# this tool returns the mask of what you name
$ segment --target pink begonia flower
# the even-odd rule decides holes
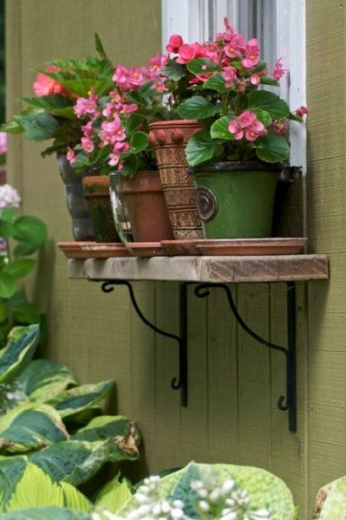
[[[77,159],[76,156],[75,152],[72,148],[68,147],[66,157],[69,163],[71,164],[75,163]]]
[[[263,124],[257,119],[256,115],[249,111],[245,111],[235,120],[230,121],[228,128],[229,132],[234,135],[234,140],[241,140],[245,135],[245,139],[249,141],[254,141],[261,135],[265,128]]]
[[[303,116],[308,114],[308,109],[304,106],[300,106],[295,112],[295,114],[301,117],[303,117]]]
[[[118,165],[120,158],[121,157],[117,154],[112,153],[110,154],[109,155],[109,159],[108,163],[110,166],[114,166]]]
[[[39,73],[36,77],[36,79],[33,85],[33,89],[37,97],[48,95],[54,95],[59,94],[67,98],[70,92],[58,82],[42,73]],[[44,69],[48,72],[59,72],[61,69],[55,66],[48,66]]]
[[[156,77],[160,75],[162,68],[167,64],[168,60],[168,56],[164,56],[159,52],[157,52],[155,56],[149,60],[148,77],[149,80],[155,79]]]
[[[262,133],[265,127],[264,128],[264,124],[257,120],[246,130],[245,134],[245,138],[249,141],[255,141]]]
[[[234,139],[236,140],[240,140],[243,138],[244,134],[244,132],[242,128],[238,122],[238,120],[231,120],[228,126],[229,133],[234,134]]]
[[[259,59],[260,52],[258,46],[258,40],[255,38],[248,40],[245,50],[245,58],[243,58],[241,64],[242,62],[243,67],[249,69],[255,67],[259,62],[260,57]]]
[[[286,71],[286,69],[283,69],[282,62],[281,64],[282,57],[275,62],[274,67],[273,76],[274,80],[279,81]]]
[[[113,148],[113,152],[119,154],[127,151],[130,149],[130,145],[128,143],[118,141],[120,142],[116,142]]]
[[[111,122],[106,121],[102,122],[101,127],[102,128],[101,137],[102,145],[104,146],[109,144],[114,145],[118,141],[122,141],[126,139],[126,133],[124,128],[122,127],[120,119],[118,116],[115,116],[114,120]]]
[[[154,82],[153,88],[159,93],[165,92],[168,89],[165,86],[164,82],[161,80]]]
[[[98,106],[98,96],[97,96],[92,93],[91,92],[88,98],[79,97],[76,102],[74,107],[74,111],[77,116],[78,117],[82,117],[83,115],[90,114],[96,114]]]
[[[241,127],[244,128],[248,127],[253,124],[256,120],[256,115],[253,113],[249,111],[244,111],[237,119]]]
[[[166,50],[169,52],[178,53],[178,52],[180,48],[183,44],[183,38],[179,35],[178,35],[175,34],[170,37],[169,42],[166,47]]]
[[[177,63],[181,64],[185,64],[187,63],[196,57],[197,48],[194,45],[184,44],[179,48],[179,56],[176,61]]]
[[[88,137],[82,137],[81,140],[81,144],[82,148],[86,153],[90,153],[94,151],[95,146],[92,140]]]
[[[233,36],[234,36],[235,32],[234,28],[230,24],[226,16],[224,19],[225,31],[222,33],[217,33],[216,36],[216,40],[222,40],[226,42],[230,41]]]
[[[237,70],[235,67],[227,66],[223,68],[222,72],[222,76],[225,80],[226,81],[226,85],[224,85],[228,88],[231,86],[234,80],[237,76]]]
[[[7,133],[5,132],[0,132],[0,155],[3,155],[7,153]]]
[[[124,104],[121,109],[120,112],[126,114],[131,113],[137,110],[138,110],[138,105],[134,103],[130,104]]]
[[[141,69],[132,66],[129,70],[128,73],[128,81],[132,88],[138,88],[143,84],[144,80],[144,75]]]
[[[14,188],[9,184],[5,184],[0,186],[0,210],[11,207],[16,208],[20,207],[21,198],[17,190]]]
[[[257,86],[260,84],[261,78],[259,74],[252,74],[250,77],[250,81],[252,85]]]
[[[82,132],[85,137],[89,137],[90,138],[96,134],[95,130],[93,126],[93,121],[88,121],[86,124],[81,127]]]
[[[244,37],[245,36],[236,34],[230,40],[224,48],[224,52],[228,57],[233,58],[237,57],[238,55],[243,53],[245,48],[245,44]]]

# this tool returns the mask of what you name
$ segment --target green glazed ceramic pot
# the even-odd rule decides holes
[[[196,193],[196,201],[199,215],[202,221],[204,237],[208,239],[256,238],[271,237],[273,213],[276,187],[282,167],[253,163],[227,162],[229,163],[217,163],[213,166],[189,168],[189,174],[193,177]]]

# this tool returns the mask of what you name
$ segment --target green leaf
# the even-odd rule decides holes
[[[229,123],[234,117],[227,116],[223,116],[212,124],[210,131],[210,134],[213,139],[232,140],[234,135],[229,132],[228,127]]]
[[[67,439],[68,434],[63,423],[60,418],[58,413],[51,407],[44,404],[34,403],[21,403],[15,408],[9,411],[0,418],[0,451],[11,453],[23,453],[42,448],[54,443]]]
[[[20,375],[18,379],[24,392],[34,401],[44,402],[58,395],[69,387],[78,385],[71,371],[59,364],[46,359],[38,359],[32,361]]]
[[[27,325],[32,324],[39,323],[41,318],[38,310],[35,304],[28,302],[23,302],[16,305],[11,305],[12,315],[15,322],[20,324]]]
[[[91,514],[87,512],[83,511],[78,511],[74,509],[64,507],[54,506],[49,506],[45,507],[37,507],[29,508],[11,512],[5,513],[1,515],[1,520],[73,520],[92,520]]]
[[[108,460],[109,449],[107,441],[88,442],[73,440],[65,440],[67,441],[57,442],[41,450],[33,452],[28,455],[28,460],[39,467],[51,476],[51,478],[58,482],[65,481],[73,485],[77,486],[89,480]]]
[[[33,507],[42,506],[65,506],[86,511],[90,510],[91,502],[74,487],[69,484],[54,482],[44,471],[34,464],[28,463],[20,479],[17,483],[11,498],[5,503],[3,509],[8,512]]]
[[[41,112],[41,113],[22,115],[15,116],[15,119],[22,128],[24,129],[25,135],[29,140],[38,141],[43,141],[51,138],[55,130],[59,127],[59,123],[57,119],[49,113]]]
[[[37,263],[37,260],[24,258],[22,259],[15,259],[10,262],[3,268],[2,273],[11,274],[14,278],[19,279],[29,274],[33,270]]]
[[[146,149],[149,145],[148,139],[148,135],[144,132],[135,132],[131,137],[130,143],[131,145],[130,153],[137,154]]]
[[[1,271],[0,272],[0,297],[3,298],[9,298],[16,292],[17,286],[17,279],[11,274]]]
[[[55,110],[55,109],[64,108],[68,106],[72,106],[73,102],[64,96],[58,94],[55,95],[49,95],[37,97],[25,98],[21,98],[21,101],[33,107],[40,108],[45,111],[51,112]]]
[[[205,98],[201,96],[194,96],[191,98],[186,100],[179,106],[178,111],[179,116],[185,119],[205,119],[214,116],[220,112],[220,107],[212,103]]]
[[[271,125],[272,121],[271,117],[270,117],[269,113],[261,109],[252,109],[251,112],[255,114],[258,120],[263,123],[264,126],[267,127]]]
[[[194,166],[203,162],[210,160],[214,155],[214,148],[212,140],[210,136],[209,131],[204,130],[195,134],[190,138],[188,142],[185,150],[187,161],[190,166]]]
[[[280,86],[279,82],[275,80],[272,77],[264,75],[262,76],[260,76],[261,84],[265,85],[276,86]]]
[[[126,479],[120,480],[119,475],[117,475],[105,486],[99,494],[96,500],[95,505],[99,508],[104,508],[114,513],[120,509],[132,496],[132,489],[130,485]]]
[[[0,351],[0,383],[11,381],[23,371],[30,361],[35,352],[39,338],[39,327],[37,324],[24,327],[16,327],[11,330],[8,337],[8,342],[6,347]]]
[[[114,383],[113,379],[95,384],[88,384],[75,387],[60,393],[60,394],[47,400],[46,403],[51,405],[57,410],[61,417],[65,419],[70,416],[73,416],[79,412],[91,406],[105,398],[111,390]]]
[[[26,468],[27,464],[27,460],[25,456],[14,456],[10,457],[0,456],[0,511],[3,511],[4,504],[8,502],[12,495],[18,482],[21,478]]]
[[[214,90],[220,93],[224,93],[230,90],[224,86],[226,82],[221,73],[217,73],[215,74],[214,74],[203,83],[203,89],[209,89]]]
[[[290,115],[290,110],[286,102],[277,95],[271,92],[263,90],[253,90],[248,97],[249,104],[248,106],[249,110],[257,109],[261,109],[269,113],[272,119],[276,120],[286,118]]]
[[[186,66],[189,71],[196,75],[207,74],[213,72],[220,71],[221,69],[221,65],[210,60],[205,58],[198,58],[192,60],[188,62]]]
[[[170,60],[162,70],[162,74],[168,78],[176,82],[183,78],[185,75],[185,69],[183,65],[182,64],[178,64],[175,60]]]
[[[266,162],[273,163],[279,163],[285,160],[289,155],[290,148],[286,138],[277,134],[274,131],[270,131],[266,137],[263,137],[256,140],[256,153],[259,159]]]
[[[138,445],[140,440],[139,432],[131,422],[126,417],[120,416],[103,416],[92,419],[88,425],[80,430],[70,438],[74,440],[93,442],[107,439],[109,450],[109,460],[115,462],[128,459],[135,460],[139,457]]]
[[[15,231],[14,238],[19,241],[25,242],[29,242],[37,247],[43,244],[47,241],[47,227],[39,217],[27,215],[18,218],[15,222]]]

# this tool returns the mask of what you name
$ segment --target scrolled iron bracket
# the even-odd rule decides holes
[[[196,296],[200,298],[206,298],[210,293],[209,288],[222,288],[226,293],[231,311],[239,324],[250,336],[263,345],[273,350],[279,351],[285,355],[286,365],[286,396],[280,396],[277,405],[280,411],[288,411],[289,430],[296,433],[297,427],[296,394],[296,326],[295,303],[295,286],[294,282],[287,282],[287,330],[288,334],[287,343],[287,348],[281,346],[270,342],[262,338],[247,325],[239,314],[233,299],[232,293],[228,285],[221,283],[209,283],[199,284],[194,291]]]
[[[179,373],[178,377],[174,377],[171,382],[171,388],[174,390],[181,390],[181,403],[185,408],[187,405],[187,288],[186,283],[181,283],[179,296],[180,302],[180,336],[166,332],[150,322],[144,315],[139,307],[135,297],[133,288],[130,282],[126,280],[109,280],[102,283],[101,288],[103,292],[108,293],[112,292],[114,290],[114,286],[126,286],[129,292],[131,302],[139,318],[150,328],[159,334],[177,341],[179,348]]]

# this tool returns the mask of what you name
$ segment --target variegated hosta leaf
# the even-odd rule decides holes
[[[68,434],[64,425],[58,413],[51,407],[44,404],[34,403],[23,403],[0,418],[0,453],[8,452],[11,453],[24,453],[36,449],[41,449],[55,442],[59,442],[68,438]]]
[[[25,456],[21,456],[5,457],[0,456],[0,511],[4,510],[3,509],[3,504],[8,502],[13,493],[18,481],[20,480],[26,468],[27,464],[27,460]]]
[[[56,506],[52,506],[50,507],[39,507],[31,508],[23,510],[11,512],[1,515],[1,520],[69,520],[92,520],[91,514],[83,511],[79,511],[72,509],[64,508]]]
[[[119,474],[115,477],[104,486],[98,494],[97,498],[95,502],[96,508],[96,512],[99,508],[103,508],[111,512],[114,512],[120,509],[133,495],[132,491],[132,487],[126,479],[120,480],[120,476]]]
[[[18,378],[23,391],[32,400],[42,402],[46,402],[67,389],[68,387],[77,385],[72,372],[65,367],[46,359],[39,359],[31,362]]]
[[[320,489],[317,495],[313,515],[313,519],[326,520],[334,520],[346,518],[346,476],[343,477],[331,482]]]
[[[107,441],[89,442],[67,440],[62,442],[56,443],[40,451],[34,452],[28,455],[28,459],[48,473],[55,481],[65,481],[76,486],[87,481],[92,476],[108,461],[109,449]]]
[[[109,460],[113,462],[130,459],[135,461],[139,456],[138,446],[140,441],[139,431],[126,417],[120,416],[101,416],[93,419],[86,427],[81,429],[70,438],[73,440],[82,440],[90,442],[97,440],[103,440],[108,439],[109,447]]]
[[[160,488],[164,496],[172,500],[179,499],[185,503],[184,512],[188,518],[197,518],[195,508],[197,495],[190,489],[190,483],[195,480],[200,480],[202,473],[212,471],[216,479],[216,484],[213,477],[213,490],[227,480],[234,481],[236,487],[247,492],[249,499],[249,509],[263,512],[262,516],[271,520],[293,520],[295,509],[291,492],[283,481],[268,471],[259,468],[221,464],[202,464],[190,463],[187,467],[162,478]],[[124,517],[139,506],[134,496],[127,501],[116,513]],[[268,512],[269,516],[263,516],[264,512]]]
[[[115,382],[111,380],[106,381],[95,384],[89,384],[83,385],[69,389],[46,401],[46,403],[54,407],[58,412],[62,418],[72,417],[87,408],[93,406],[98,402],[105,398],[109,393],[114,383]]]
[[[91,505],[88,499],[74,487],[69,484],[54,482],[45,472],[35,465],[28,463],[21,477],[17,482],[13,492],[10,498],[2,504],[2,512],[14,511],[27,508],[42,506],[65,506],[84,511],[90,510]]]
[[[39,325],[36,324],[25,327],[15,327],[10,331],[7,345],[4,349],[0,350],[0,383],[12,380],[28,365],[34,353],[38,343],[40,330],[39,329]]]

